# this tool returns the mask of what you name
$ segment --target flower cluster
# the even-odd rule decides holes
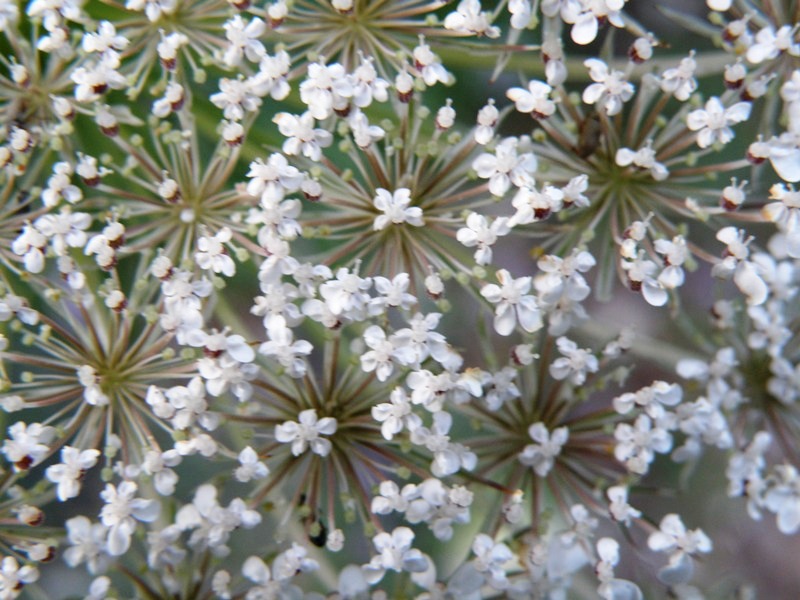
[[[0,450],[0,600],[29,597],[142,598],[562,598],[592,590],[603,600],[733,595],[753,586],[775,598],[800,585],[788,567],[778,583],[732,553],[727,526],[748,514],[761,538],[800,533],[800,190],[800,10],[789,0],[709,0],[691,15],[664,8],[670,26],[651,33],[636,20],[645,4],[634,0],[268,0],[30,1],[0,0],[0,408],[5,415]],[[713,520],[695,500],[703,493],[734,517]],[[54,583],[64,567],[77,574],[62,586]],[[720,583],[719,565],[737,580]]]

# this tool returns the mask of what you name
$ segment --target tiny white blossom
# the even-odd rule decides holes
[[[137,491],[137,485],[131,481],[124,481],[118,486],[108,483],[105,488],[100,494],[105,503],[100,514],[101,522],[108,528],[107,549],[112,556],[120,556],[126,553],[130,545],[132,535],[136,528],[136,521],[151,522],[157,518],[160,511],[160,504],[153,500],[148,500],[134,497]]]
[[[80,490],[80,483],[85,473],[97,463],[100,452],[95,449],[82,450],[66,445],[61,451],[61,463],[48,467],[46,471],[46,477],[51,481],[57,484],[57,497],[62,502],[79,495]]]
[[[718,142],[724,145],[731,141],[735,135],[729,125],[744,121],[749,117],[752,105],[748,102],[740,102],[726,108],[718,97],[712,97],[706,103],[704,108],[693,111],[687,115],[687,125],[691,131],[698,131],[697,138],[697,145],[701,148],[706,148]]]
[[[412,201],[410,188],[399,188],[393,192],[382,188],[378,188],[373,203],[376,208],[383,213],[374,219],[373,229],[379,232],[392,224],[397,225],[405,223],[417,227],[424,226],[421,207],[410,206]]]
[[[527,445],[518,456],[519,461],[524,465],[532,467],[539,477],[546,477],[554,465],[555,460],[560,453],[569,436],[569,431],[567,427],[559,427],[550,432],[542,421],[531,425],[528,429],[529,436],[536,443]]]
[[[305,452],[309,447],[313,453],[323,457],[327,456],[333,447],[329,439],[319,436],[326,435],[333,435],[337,429],[337,420],[331,417],[318,418],[316,410],[308,409],[300,412],[297,422],[287,421],[275,427],[275,439],[282,443],[291,443],[291,451],[294,456],[298,456]]]
[[[699,553],[707,553],[711,551],[712,545],[711,541],[701,529],[687,530],[678,514],[668,514],[659,523],[660,530],[651,534],[648,539],[648,547],[654,551],[670,553],[669,564],[659,572],[659,578],[666,583],[670,584],[683,583],[689,580],[692,574],[693,566],[690,556]]]
[[[425,571],[428,565],[426,557],[417,549],[411,547],[414,537],[412,530],[406,527],[397,527],[390,533],[382,532],[373,537],[373,544],[378,554],[372,558],[370,562],[362,567],[365,578],[369,583],[374,584],[380,581],[388,570],[399,572],[405,571],[413,573]]]
[[[589,75],[594,82],[585,89],[582,96],[583,101],[588,104],[598,104],[609,117],[618,114],[622,109],[623,104],[632,98],[634,94],[634,86],[628,82],[624,73],[616,70],[610,71],[605,62],[596,58],[591,58],[584,61],[584,65],[589,69]]]
[[[491,284],[485,285],[481,290],[481,295],[496,306],[494,322],[494,328],[497,333],[504,336],[510,335],[518,323],[526,332],[534,332],[542,327],[541,315],[536,297],[529,294],[532,282],[532,277],[512,278],[507,270],[502,269],[497,272],[497,278],[501,285]]]
[[[247,446],[239,453],[238,458],[240,465],[234,472],[236,479],[241,482],[247,482],[254,479],[262,479],[269,474],[269,469],[264,463],[258,460],[258,456],[250,446]]]

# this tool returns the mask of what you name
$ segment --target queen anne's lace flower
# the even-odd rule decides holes
[[[689,579],[693,570],[693,565],[689,557],[697,553],[707,553],[711,551],[712,545],[711,541],[701,529],[690,530],[686,529],[679,515],[675,514],[668,514],[660,522],[660,530],[651,534],[648,539],[648,545],[651,550],[670,553],[669,564],[660,571],[659,576],[664,582],[669,584],[682,583]]]
[[[609,117],[618,114],[622,109],[623,104],[632,98],[634,94],[634,86],[626,78],[625,74],[619,71],[612,70],[600,59],[591,58],[584,61],[584,65],[589,69],[589,74],[594,83],[589,85],[584,91],[582,97],[584,102],[588,104],[598,104]]]
[[[137,491],[137,485],[131,481],[124,481],[118,486],[107,484],[104,490],[100,495],[105,503],[100,514],[100,518],[103,525],[108,528],[107,549],[112,556],[119,556],[125,553],[130,546],[132,535],[136,528],[136,521],[151,522],[157,518],[161,507],[155,500],[150,500],[134,497]]]
[[[507,270],[501,269],[496,275],[501,285],[487,284],[481,290],[481,295],[490,302],[497,305],[494,320],[494,329],[501,335],[510,335],[518,323],[527,332],[537,331],[542,325],[541,316],[536,297],[529,294],[532,282],[532,277],[512,278]]]
[[[528,434],[535,443],[527,445],[519,456],[520,462],[527,466],[531,466],[539,477],[546,477],[553,467],[555,460],[561,452],[562,448],[569,438],[569,431],[567,427],[561,427],[550,432],[544,423],[539,422],[531,425],[528,429]]]
[[[397,527],[391,533],[383,532],[376,535],[373,539],[373,544],[378,554],[373,557],[370,562],[362,567],[364,575],[368,582],[374,584],[382,579],[387,570],[398,572],[406,571],[412,573],[421,572],[428,568],[428,559],[417,549],[411,547],[415,535],[408,527]]]
[[[735,135],[729,125],[741,122],[747,119],[750,113],[752,104],[745,102],[740,102],[726,108],[718,97],[712,97],[706,103],[704,108],[693,111],[687,116],[687,126],[694,131],[698,131],[697,138],[697,143],[700,148],[706,148],[717,142],[724,145],[731,141]]]
[[[424,225],[422,209],[416,206],[411,206],[411,191],[407,188],[399,188],[393,192],[379,187],[376,196],[373,201],[375,207],[384,214],[375,217],[373,227],[374,231],[380,231],[392,225],[408,224],[419,228]]]
[[[294,456],[298,456],[310,448],[312,452],[325,458],[330,452],[332,447],[330,440],[319,436],[335,434],[337,427],[337,420],[331,417],[318,418],[315,409],[308,409],[299,413],[298,422],[288,421],[275,427],[275,439],[282,443],[291,443],[291,451]]]
[[[95,465],[100,452],[94,449],[82,450],[67,446],[61,450],[62,463],[48,467],[46,474],[47,478],[57,484],[57,496],[60,501],[65,501],[78,495],[80,491],[80,483],[87,471]]]

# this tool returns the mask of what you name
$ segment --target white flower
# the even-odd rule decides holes
[[[510,217],[508,221],[509,226],[514,227],[527,224],[546,219],[552,214],[561,210],[565,204],[565,192],[553,185],[544,185],[540,191],[531,186],[524,186],[519,189],[512,200],[512,205],[516,210],[515,214]]]
[[[800,191],[796,191],[792,185],[787,186],[784,184],[781,183],[773,185],[770,189],[770,199],[778,201],[766,204],[761,211],[762,215],[768,220],[776,224],[780,230],[791,236],[795,236],[800,234]]]
[[[255,353],[243,336],[237,334],[231,335],[227,335],[227,328],[221,332],[214,329],[211,333],[207,333],[201,330],[195,330],[186,335],[186,344],[194,347],[203,348],[205,356],[216,358],[225,353],[234,360],[243,363],[248,363],[254,361]]]
[[[206,270],[210,270],[216,273],[220,273],[228,277],[232,277],[235,273],[236,268],[233,260],[228,254],[227,250],[224,245],[231,241],[232,235],[231,229],[224,227],[213,236],[204,235],[199,237],[197,243],[197,251],[194,256],[199,268]]]
[[[369,296],[366,292],[372,285],[372,278],[362,278],[355,272],[351,272],[346,268],[339,268],[336,273],[336,279],[327,281],[320,286],[319,291],[327,306],[332,313],[337,316],[350,313],[357,314],[364,309],[369,300]]]
[[[660,530],[651,534],[648,539],[648,547],[654,551],[670,553],[669,564],[659,572],[659,578],[666,583],[670,584],[683,583],[689,580],[693,570],[693,566],[689,556],[698,553],[707,553],[711,551],[712,545],[711,541],[701,529],[687,530],[678,514],[667,514],[659,524]]]
[[[111,580],[106,576],[101,576],[94,579],[89,587],[88,594],[84,600],[109,600],[113,598],[110,594]]]
[[[684,281],[684,273],[682,266],[688,257],[689,253],[686,241],[683,236],[677,235],[672,240],[662,239],[655,240],[654,247],[656,252],[664,256],[665,267],[658,276],[657,280],[665,289],[674,289],[682,285]]]
[[[412,54],[414,60],[414,64],[426,86],[432,86],[438,82],[446,84],[451,82],[453,77],[444,67],[439,56],[434,53],[425,41],[424,36],[419,35],[419,44],[413,49]],[[402,73],[398,77],[398,82],[395,86],[399,92],[405,88],[401,79]],[[406,72],[404,78],[408,78],[413,86],[413,79],[412,81]]]
[[[594,83],[589,85],[582,94],[583,101],[588,104],[598,104],[608,116],[616,115],[621,111],[623,104],[632,98],[634,93],[634,86],[626,80],[626,75],[620,71],[610,71],[607,65],[601,59],[591,58],[584,61],[584,65],[589,69],[589,74]]]
[[[607,21],[616,27],[624,27],[620,12],[627,0],[545,0],[542,5],[542,12],[548,16],[555,16],[559,11],[561,17],[565,22],[573,25],[570,35],[575,44],[585,45],[591,43],[596,38],[601,20]]]
[[[8,437],[4,440],[2,451],[8,461],[14,464],[15,471],[23,471],[38,464],[47,457],[49,450],[49,444],[55,436],[56,432],[54,428],[37,423],[27,424],[19,420],[8,428]]]
[[[642,388],[634,393],[626,393],[614,398],[613,403],[614,409],[621,414],[629,413],[634,407],[641,407],[652,418],[657,419],[664,414],[664,406],[674,406],[681,402],[682,396],[682,388],[676,384],[670,384],[664,381],[654,381],[651,385]]]
[[[70,182],[73,171],[72,164],[62,161],[54,164],[52,168],[53,173],[47,181],[47,187],[42,191],[41,196],[43,202],[46,207],[51,208],[56,207],[63,199],[71,204],[75,204],[83,198],[82,190]]]
[[[302,102],[308,106],[309,112],[314,119],[324,120],[336,111],[346,110],[354,91],[351,78],[347,74],[343,65],[336,63],[325,65],[321,63],[309,63],[307,77],[300,85],[300,95]]]
[[[330,453],[332,446],[330,440],[319,436],[324,435],[333,435],[337,429],[337,420],[331,417],[324,417],[319,420],[315,409],[308,409],[301,412],[298,417],[298,422],[288,421],[275,427],[275,439],[282,443],[291,443],[291,451],[294,456],[298,456],[305,452],[309,447],[314,454],[324,457]]]
[[[509,190],[511,186],[521,187],[534,185],[533,173],[537,170],[538,162],[536,158],[531,152],[518,153],[519,140],[513,137],[503,139],[496,147],[494,154],[488,153],[481,154],[473,161],[472,167],[480,178],[489,179],[489,190],[494,196],[501,197]]]
[[[63,207],[58,214],[46,214],[38,218],[34,223],[37,230],[50,240],[50,244],[57,257],[67,254],[68,248],[75,248],[82,247],[86,244],[87,238],[85,231],[91,224],[91,215],[84,213],[72,213],[70,207]]]
[[[287,52],[280,50],[273,55],[265,54],[261,58],[258,72],[248,78],[247,83],[252,92],[261,97],[269,96],[278,101],[285,99],[291,90],[286,78],[290,68],[291,59]]]
[[[732,275],[734,282],[747,299],[747,303],[752,306],[763,304],[769,296],[769,289],[761,274],[761,269],[758,263],[748,260],[749,252],[748,246],[752,238],[745,238],[745,232],[730,225],[719,230],[716,236],[719,241],[727,244],[726,257],[712,269],[712,274],[716,276],[726,278]]]
[[[362,112],[358,107],[348,115],[348,121],[354,141],[361,148],[368,148],[376,141],[384,138],[386,131],[379,126],[370,124],[367,115]]]
[[[240,64],[242,59],[246,57],[250,62],[258,63],[265,54],[265,48],[258,38],[262,36],[266,30],[266,25],[263,20],[256,17],[247,23],[238,13],[232,18],[225,22],[224,27],[229,44],[223,55],[223,61],[227,66],[232,67]]]
[[[795,467],[788,464],[775,466],[773,471],[765,482],[765,491],[763,495],[763,504],[765,508],[777,515],[777,525],[779,530],[786,535],[792,535],[800,529],[800,478]]]
[[[462,0],[459,4],[456,11],[447,15],[444,22],[444,28],[464,34],[473,34],[479,36],[485,36],[491,38],[497,38],[500,34],[500,28],[490,25],[489,15],[485,12],[481,10],[481,4],[479,0]]]
[[[370,302],[370,308],[377,310],[379,315],[387,307],[398,307],[404,310],[410,310],[417,302],[417,298],[413,295],[407,292],[410,284],[410,277],[408,273],[400,272],[392,280],[381,276],[377,276],[373,278],[375,290],[380,296],[373,298]]]
[[[160,504],[153,500],[148,500],[134,497],[138,487],[133,481],[124,481],[118,487],[108,483],[105,488],[100,494],[105,503],[100,514],[101,522],[108,528],[107,549],[112,556],[121,556],[130,548],[131,537],[136,528],[136,521],[151,522],[157,518],[160,511]]]
[[[694,55],[694,50],[688,56],[682,59],[678,67],[667,69],[662,75],[660,84],[662,91],[673,94],[679,101],[686,101],[697,88],[697,82],[694,76],[697,65]]]
[[[614,568],[619,561],[619,545],[613,538],[603,537],[596,544],[597,553],[600,560],[595,568],[600,584],[597,591],[599,596],[605,600],[642,600],[643,596],[640,589],[630,581],[614,578]]]
[[[381,532],[372,539],[375,549],[379,554],[373,557],[370,562],[362,567],[365,578],[371,585],[380,581],[388,569],[397,572],[407,571],[412,573],[421,572],[428,568],[428,559],[417,549],[411,547],[414,537],[412,530],[406,527],[397,527],[391,533]]]
[[[641,169],[649,170],[654,180],[658,181],[662,181],[667,178],[669,174],[664,164],[655,160],[656,154],[652,147],[652,140],[648,140],[645,145],[638,150],[634,151],[628,148],[618,148],[615,158],[615,162],[620,166],[625,167],[632,164]]]
[[[380,231],[392,224],[398,225],[405,223],[418,227],[424,225],[421,208],[409,206],[411,202],[411,191],[407,188],[399,188],[392,192],[383,188],[377,188],[377,194],[373,200],[374,207],[385,214],[375,217],[373,227],[374,231]]]
[[[241,482],[247,482],[253,479],[262,479],[269,474],[269,469],[264,463],[258,460],[258,456],[251,446],[247,446],[238,454],[238,459],[241,466],[236,469],[234,473],[235,478]]]
[[[477,117],[477,126],[474,132],[474,138],[477,143],[481,145],[486,145],[494,138],[494,129],[499,118],[499,111],[495,105],[494,100],[490,98],[484,106],[479,111]]]
[[[795,40],[796,28],[791,25],[787,24],[782,26],[776,31],[770,26],[765,27],[756,34],[755,43],[748,48],[746,55],[748,61],[755,64],[774,59],[778,57],[780,53],[785,52],[793,56],[800,56],[800,45]]]
[[[477,465],[477,456],[462,444],[451,442],[448,434],[452,425],[452,415],[442,410],[433,414],[433,424],[431,428],[419,426],[411,431],[411,442],[417,445],[423,445],[434,454],[434,460],[431,467],[431,472],[437,477],[442,477],[453,474],[462,469],[470,471]]]
[[[490,586],[497,590],[502,590],[507,588],[509,584],[504,567],[516,556],[504,543],[496,542],[489,536],[485,534],[478,534],[472,544],[472,551],[475,555],[472,564],[477,572],[486,574]]]
[[[69,545],[64,552],[64,560],[66,564],[73,568],[85,562],[90,573],[94,574],[103,571],[109,562],[109,558],[106,552],[106,528],[100,523],[92,523],[86,516],[77,516],[66,521],[67,540]]]
[[[209,413],[205,386],[201,377],[193,377],[186,386],[174,386],[166,390],[161,397],[159,391],[151,386],[152,392],[148,391],[146,402],[151,404],[159,417],[171,420],[172,426],[179,430],[186,430],[196,423],[200,424],[205,429],[211,430],[215,428],[218,420],[216,415]]]
[[[569,438],[569,431],[567,427],[560,427],[549,433],[544,423],[540,422],[531,425],[527,431],[536,444],[527,445],[518,456],[519,461],[524,465],[532,467],[539,477],[546,477],[552,468],[556,459]]]
[[[156,450],[148,450],[145,454],[141,467],[142,472],[152,477],[153,485],[157,493],[163,496],[172,496],[179,478],[177,474],[173,469],[169,468],[180,464],[182,460],[182,456],[174,448],[163,452]]]
[[[541,315],[536,297],[528,294],[532,281],[531,277],[512,278],[507,270],[502,269],[497,272],[497,278],[501,285],[491,284],[485,285],[481,290],[481,295],[490,302],[497,305],[495,310],[494,327],[497,333],[504,336],[510,335],[518,323],[528,333],[536,331],[542,327]]]
[[[392,440],[394,436],[402,431],[405,427],[412,428],[412,424],[417,425],[421,424],[419,417],[413,414],[411,404],[407,394],[402,387],[397,387],[391,391],[389,403],[382,403],[372,407],[371,412],[373,418],[377,421],[381,423],[381,432],[384,438],[388,440]]]
[[[628,489],[623,485],[608,487],[607,494],[609,501],[609,511],[613,519],[628,526],[631,519],[640,517],[642,513],[638,510],[633,508],[628,502]]]
[[[654,459],[656,452],[661,453],[669,452],[672,447],[672,437],[668,431],[652,421],[647,415],[642,414],[638,416],[633,426],[627,423],[619,423],[616,428],[614,434],[617,441],[614,451],[615,456],[619,461],[623,462],[630,471],[637,474],[644,474],[649,470],[649,465]]]
[[[315,127],[314,116],[308,111],[299,116],[288,113],[282,112],[275,115],[272,121],[278,125],[280,133],[287,138],[282,147],[283,151],[289,155],[296,155],[301,154],[313,161],[320,161],[322,154],[322,149],[329,146],[333,139],[331,132]]]
[[[61,463],[48,467],[46,471],[46,478],[57,484],[57,495],[60,501],[65,501],[78,495],[80,491],[80,482],[86,471],[95,465],[100,452],[95,449],[82,450],[66,445],[61,451]]]
[[[25,270],[32,274],[41,273],[45,265],[45,252],[48,238],[29,222],[26,222],[20,234],[12,243],[11,248],[14,253],[19,256],[23,256]]]
[[[371,511],[375,514],[385,515],[395,511],[403,513],[408,509],[410,499],[414,498],[418,486],[414,484],[406,484],[401,491],[395,482],[389,480],[385,480],[379,486],[379,495],[375,496],[371,503]]]
[[[266,356],[274,357],[287,371],[290,376],[296,378],[301,377],[305,374],[307,366],[303,357],[311,353],[313,347],[307,340],[295,340],[292,330],[287,326],[284,317],[279,315],[272,315],[266,318],[267,322],[266,328],[269,340],[260,345],[258,352]]]
[[[167,86],[163,97],[154,102],[151,111],[154,116],[161,118],[167,118],[172,112],[180,110],[183,106],[185,99],[185,91],[182,85],[175,82],[170,82]]]
[[[374,65],[374,57],[360,57],[361,61],[358,67],[357,66],[352,75],[353,95],[353,103],[360,108],[365,108],[372,104],[373,100],[384,102],[388,100],[388,92],[389,82],[384,79],[379,77]]]
[[[277,555],[273,562],[273,577],[278,581],[284,582],[301,573],[314,571],[319,568],[317,561],[307,557],[308,551],[302,546],[293,542],[291,547]]]
[[[554,114],[556,107],[555,103],[550,97],[553,88],[546,83],[534,80],[528,83],[528,89],[516,87],[511,88],[506,91],[506,96],[515,103],[516,110],[522,113],[530,113],[532,117],[539,119],[545,118]]]
[[[493,220],[490,224],[487,218],[483,215],[472,211],[467,217],[465,227],[458,230],[456,236],[457,240],[467,247],[476,247],[474,258],[478,265],[486,265],[492,262],[492,246],[500,236],[504,236],[510,232],[507,218],[499,217]]]
[[[22,591],[25,584],[35,582],[39,577],[39,571],[33,566],[27,565],[20,567],[15,558],[10,556],[3,558],[0,568],[0,599],[5,600],[11,600],[17,597]]]
[[[379,381],[385,381],[393,372],[395,362],[405,365],[409,365],[416,360],[416,354],[411,346],[402,343],[402,339],[398,339],[394,336],[387,338],[381,326],[373,325],[366,329],[363,335],[365,341],[370,350],[360,356],[361,367],[366,372],[375,371],[376,377]]]
[[[687,117],[687,125],[691,131],[698,131],[697,138],[697,143],[700,148],[706,148],[717,142],[724,145],[731,141],[735,135],[729,125],[744,121],[749,117],[752,105],[748,102],[739,102],[726,109],[718,97],[712,97],[706,103],[704,109],[698,109],[689,113]]]
[[[555,360],[550,366],[549,371],[553,379],[562,380],[569,377],[571,382],[576,385],[582,385],[586,379],[587,373],[593,373],[598,371],[599,365],[597,358],[588,349],[580,349],[574,341],[562,336],[557,339],[556,342],[559,352],[564,356]]]
[[[245,598],[254,600],[260,598],[279,597],[281,593],[281,586],[279,582],[272,579],[270,568],[264,562],[261,558],[254,556],[250,556],[244,562],[242,566],[242,574],[248,579],[258,586],[250,589]]]

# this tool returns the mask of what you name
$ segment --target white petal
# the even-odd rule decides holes
[[[583,45],[589,44],[596,38],[598,30],[598,22],[594,15],[590,12],[583,12],[580,16],[572,28],[570,34],[572,39],[576,44]]]
[[[507,303],[503,303],[498,306],[494,322],[494,327],[497,333],[504,336],[510,335],[513,332],[516,322],[514,307]]]
[[[668,294],[661,286],[655,285],[649,281],[645,281],[642,286],[642,295],[649,304],[653,306],[662,306],[666,304],[668,300]]]
[[[775,171],[784,181],[791,182],[796,182],[800,181],[800,149],[796,148],[788,149],[775,149],[771,150],[769,159]]]
[[[130,533],[127,527],[116,525],[110,528],[107,543],[107,550],[110,555],[115,556],[121,556],[130,548]]]
[[[531,333],[539,330],[542,326],[542,322],[540,312],[533,297],[524,297],[520,302],[517,311],[520,324],[525,331]]]
[[[255,357],[255,353],[253,349],[245,340],[241,335],[234,335],[227,338],[227,345],[226,349],[229,355],[239,362],[244,363],[248,363],[253,361]]]
[[[270,581],[271,575],[269,567],[265,564],[263,560],[255,556],[250,556],[244,563],[242,567],[242,574],[255,583],[264,585]]]

